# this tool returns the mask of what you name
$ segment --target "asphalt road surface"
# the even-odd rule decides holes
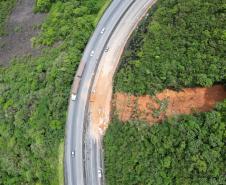
[[[97,174],[99,169],[103,174],[103,160],[102,156],[103,152],[102,150],[101,141],[97,141],[92,136],[89,129],[90,123],[88,107],[90,92],[98,65],[106,47],[111,47],[109,41],[116,36],[115,32],[117,29],[119,33],[124,31],[126,35],[128,31],[131,32],[131,30],[125,28],[120,30],[120,23],[126,20],[130,22],[129,26],[137,24],[142,16],[143,8],[152,2],[152,0],[113,0],[111,4],[104,14],[90,40],[84,52],[81,62],[85,63],[85,65],[78,88],[76,100],[73,101],[70,99],[69,103],[67,125],[66,126],[65,151],[65,185],[99,185],[104,184],[104,177]],[[103,34],[100,32],[104,30]]]

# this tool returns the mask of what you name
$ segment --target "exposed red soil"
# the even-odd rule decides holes
[[[171,90],[165,90],[153,97],[147,95],[138,97],[124,93],[117,93],[114,95],[113,104],[115,110],[118,116],[121,121],[126,121],[134,119],[144,120],[150,123],[159,122],[170,116],[182,114],[191,114],[195,112],[204,112],[209,111],[215,107],[216,103],[221,101],[226,98],[226,91],[222,85],[216,85],[209,88],[186,88],[178,92]],[[160,106],[160,102],[162,102],[165,100],[167,106],[164,109],[163,106]],[[159,114],[154,114],[154,112],[160,112]],[[159,111],[160,107],[164,110],[160,111]]]

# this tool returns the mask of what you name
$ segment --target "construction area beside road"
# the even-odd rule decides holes
[[[112,91],[112,80],[125,46],[130,36],[140,21],[146,14],[148,10],[155,2],[151,0],[125,0],[127,1],[114,0],[111,4],[100,21],[94,33],[86,47],[73,83],[70,102],[69,103],[66,133],[65,152],[65,184],[76,184],[80,185],[85,184],[99,184],[97,185],[104,184],[104,167],[102,141],[102,137],[105,130],[102,128],[107,128],[107,124],[109,120]]]
[[[140,21],[146,14],[149,9],[156,1],[150,1],[143,4],[137,1],[135,6],[128,11],[131,12],[136,12],[132,14],[137,16],[131,17],[130,15],[133,13],[128,13],[123,20],[119,24],[114,33],[108,42],[107,49],[103,55],[100,61],[98,69],[96,73],[90,96],[90,107],[89,107],[91,115],[90,120],[91,118],[91,131],[93,136],[98,140],[105,132],[108,126],[110,119],[111,110],[111,106],[113,83],[113,78],[119,64],[121,56],[128,40],[133,31],[136,27]],[[134,19],[137,21],[134,24]],[[143,7],[138,8],[136,7],[142,6]]]

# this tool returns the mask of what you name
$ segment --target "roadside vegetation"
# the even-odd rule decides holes
[[[3,36],[5,33],[5,24],[9,14],[10,14],[10,13],[16,2],[16,0],[0,0],[0,36]]]
[[[226,15],[225,17],[226,9],[225,3],[221,0],[189,0],[159,0],[156,7],[150,12],[150,16],[141,24],[139,28],[134,34],[128,48],[124,54],[119,72],[116,76],[115,83],[115,90],[137,94],[148,94],[152,95],[166,88],[176,89],[177,90],[183,87],[192,87],[196,86],[209,87],[217,83],[225,83],[226,79],[226,31]]]
[[[47,48],[43,50],[41,56],[35,58],[29,57],[15,59],[10,67],[0,68],[0,169],[0,184],[9,185],[15,184],[56,185],[62,182],[62,164],[59,164],[59,159],[62,159],[62,141],[64,138],[64,128],[66,120],[66,115],[68,99],[72,81],[81,57],[84,48],[91,34],[95,27],[95,21],[99,11],[106,0],[88,0],[80,1],[74,0],[62,1],[37,0],[36,11],[40,11],[49,12],[48,17],[41,27],[41,32],[39,36],[32,41],[35,46],[45,45]]]
[[[165,121],[161,124],[152,126],[140,121],[130,121],[124,124],[116,119],[111,123],[104,138],[105,160],[105,166],[106,184],[111,185],[135,185],[137,184],[152,185],[213,185],[226,184],[226,160],[225,156],[226,146],[226,101],[218,105],[216,109],[210,112],[202,113],[194,115],[181,115]]]

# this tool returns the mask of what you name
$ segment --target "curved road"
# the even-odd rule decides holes
[[[131,23],[135,25],[140,21],[141,16],[143,16],[142,11],[144,11],[144,7],[149,5],[153,0],[113,0],[111,4],[100,21],[87,46],[85,50],[73,83],[72,89],[72,93],[77,95],[74,100],[70,99],[69,103],[66,129],[65,148],[65,185],[100,185],[105,183],[103,177],[98,176],[98,170],[103,171],[102,148],[101,143],[95,140],[90,134],[89,130],[90,122],[88,110],[90,93],[97,68],[103,54],[108,45],[110,48],[109,41],[117,28],[124,19],[130,18]]]

